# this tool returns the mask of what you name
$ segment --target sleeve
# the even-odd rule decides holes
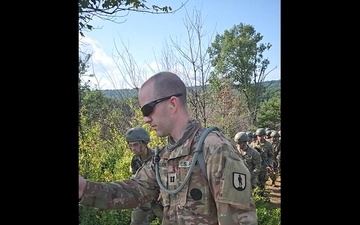
[[[253,171],[256,176],[260,173],[261,169],[261,155],[255,150],[254,149],[253,158],[255,166],[254,171]]]
[[[267,154],[269,161],[270,165],[273,165],[274,163],[275,157],[274,159],[275,154],[274,153],[274,149],[270,142],[269,141],[268,149],[269,147],[268,156]]]
[[[129,209],[134,208],[141,204],[151,201],[159,195],[159,187],[158,187],[153,169],[151,167],[151,162],[149,162],[140,169],[134,178],[129,179],[117,182],[101,182],[87,181],[86,187],[83,194],[82,198],[79,203],[86,206],[89,206],[101,209]]]
[[[205,146],[208,150],[204,151],[208,153],[206,157],[207,169],[207,174],[213,178],[209,180],[209,185],[217,207],[218,223],[227,225],[234,224],[257,224],[257,220],[256,209],[252,199],[252,192],[250,172],[237,152],[236,154],[236,149],[232,146],[230,141],[220,140],[216,137],[209,135],[209,140]]]

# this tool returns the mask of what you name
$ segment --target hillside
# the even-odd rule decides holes
[[[137,95],[138,90],[134,88],[135,89],[119,89],[107,90],[103,90],[101,91],[105,94],[104,95],[110,98],[122,99],[126,99]],[[272,80],[270,81],[265,81],[263,84],[267,89],[268,92],[271,92],[275,90],[281,89],[281,80]]]

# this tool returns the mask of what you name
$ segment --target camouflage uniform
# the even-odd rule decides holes
[[[249,140],[252,140],[252,132],[239,132],[234,136],[234,140],[236,144],[237,149],[243,158],[250,172],[251,176],[252,189],[256,188],[258,185],[258,175],[261,169],[261,158],[260,153],[256,150],[250,147],[248,143]]]
[[[269,173],[267,167],[273,168],[274,154],[272,147],[270,142],[265,139],[261,142],[257,140],[251,144],[251,147],[259,151],[262,160],[261,163],[261,169],[258,177],[259,179],[259,186],[261,189],[265,189],[265,187],[266,183],[269,178]]]
[[[274,165],[273,169],[270,173],[270,178],[272,181],[272,185],[275,185],[275,181],[276,181],[278,176],[280,172],[280,159],[281,145],[280,140],[276,139],[278,140],[272,141],[274,140],[270,140],[270,142],[274,151]]]
[[[248,142],[247,142],[249,146],[250,146],[252,142],[253,142],[256,137],[255,138],[253,132],[249,131],[248,131],[246,133],[248,137]]]
[[[199,155],[205,159],[207,178],[202,174],[199,164],[194,165],[189,182],[182,183],[190,169],[194,151],[202,129],[199,122],[191,120],[188,125],[187,131],[176,144],[169,136],[167,146],[161,149],[160,156],[158,177],[162,182],[158,184],[154,167],[154,162],[147,162],[137,172],[134,178],[118,182],[87,182],[80,204],[105,209],[127,209],[136,207],[155,198],[160,193],[164,209],[163,225],[187,225],[192,224],[205,225],[257,225],[257,217],[255,205],[252,199],[250,173],[240,155],[229,139],[224,136],[220,131],[213,131],[209,133],[203,144],[203,155]],[[177,194],[168,194],[169,190],[174,190],[182,184],[186,184]]]
[[[148,202],[141,205],[135,208],[132,212],[130,225],[150,225],[150,224],[154,218],[154,215],[158,217],[160,222],[162,221],[163,213],[163,208],[161,204],[157,200],[153,200],[150,202]],[[139,168],[153,157],[154,153],[154,151],[148,148],[147,150],[147,154],[148,158],[144,160],[142,160],[140,156],[136,155],[134,155],[131,161],[131,165],[130,165],[133,176],[134,178],[136,173]]]
[[[257,187],[258,185],[258,176],[261,170],[261,158],[260,153],[256,150],[252,148],[248,145],[248,148],[244,151],[242,151],[240,152],[247,165],[249,170],[251,174],[252,187],[253,189]]]

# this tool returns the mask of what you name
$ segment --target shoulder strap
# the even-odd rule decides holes
[[[207,176],[205,165],[205,163],[203,151],[200,151],[198,157],[199,155],[198,161],[201,171],[205,177],[207,179],[208,179]]]
[[[208,179],[205,165],[205,161],[203,151],[202,145],[206,137],[211,131],[215,130],[219,130],[219,128],[215,126],[210,126],[212,127],[206,128],[204,131],[203,130],[199,139],[198,145],[200,145],[200,149],[197,160],[199,164],[201,171],[205,177],[207,179]]]

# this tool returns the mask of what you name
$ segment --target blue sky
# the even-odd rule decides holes
[[[183,8],[173,14],[162,14],[158,15],[135,12],[131,12],[125,16],[117,19],[118,23],[94,18],[91,24],[100,28],[84,33],[86,38],[79,37],[80,50],[93,54],[89,73],[94,73],[96,77],[88,79],[99,89],[133,88],[135,83],[139,85],[158,70],[155,65],[160,59],[165,44],[171,43],[170,39],[176,40],[180,43],[186,42],[188,37],[184,21],[187,15],[191,16],[194,9],[200,13],[203,26],[202,32],[208,34],[202,38],[203,44],[211,43],[214,39],[216,34],[223,34],[225,30],[230,30],[235,25],[242,23],[253,26],[256,31],[263,35],[262,43],[272,43],[272,48],[263,55],[271,61],[267,71],[270,72],[264,80],[280,80],[280,0],[189,0]],[[128,72],[129,68],[121,62],[125,60],[119,60],[119,53],[116,52],[116,47],[121,53],[122,57],[131,58],[140,69],[129,69],[142,78],[135,81]],[[178,0],[150,0],[146,3],[160,6],[169,5],[174,9],[178,8],[184,1]],[[149,65],[154,71],[148,71]]]

